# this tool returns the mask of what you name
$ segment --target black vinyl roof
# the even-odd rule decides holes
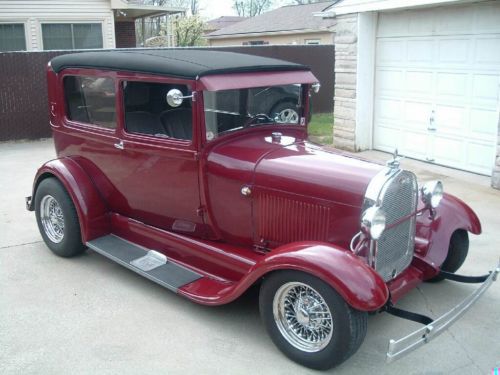
[[[238,53],[203,50],[176,49],[160,50],[139,49],[135,50],[87,52],[76,53],[57,56],[51,60],[52,69],[57,73],[66,68],[88,68],[127,71],[165,75],[193,79],[203,76],[216,74],[270,71],[311,70],[306,66],[276,59]]]

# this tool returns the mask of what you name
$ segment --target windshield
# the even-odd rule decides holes
[[[301,97],[302,87],[299,83],[289,85],[253,88],[216,91],[204,91],[206,135],[207,140],[213,140],[223,133],[233,131],[247,127],[265,124],[281,123],[288,124],[299,124],[303,113]]]

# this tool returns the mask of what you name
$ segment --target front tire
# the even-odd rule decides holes
[[[354,354],[361,344],[366,334],[367,324],[367,313],[352,309],[333,288],[314,276],[302,272],[290,271],[279,271],[266,278],[262,284],[259,299],[260,311],[263,322],[273,342],[287,357],[300,364],[307,367],[320,370],[325,370],[338,365]]]
[[[76,209],[69,195],[61,183],[55,178],[47,178],[40,182],[35,195],[35,212],[38,226],[43,239],[46,244],[52,252],[61,257],[71,257],[83,253],[86,249],[82,242],[79,222]]]
[[[441,270],[451,273],[455,273],[463,264],[468,254],[469,244],[468,232],[464,230],[456,230],[451,237],[447,256],[441,267]],[[427,280],[430,282],[439,282],[444,280],[445,278],[439,275]]]

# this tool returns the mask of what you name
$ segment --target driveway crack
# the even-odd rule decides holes
[[[450,330],[447,330],[447,331],[452,338],[457,344],[465,353],[466,356],[472,364],[478,371],[479,375],[480,374],[484,373],[480,366],[474,361],[474,359],[469,353],[464,346],[455,336]]]
[[[427,310],[431,312],[432,315],[434,315],[434,312],[427,297],[418,285],[416,288],[422,297],[423,299]]]
[[[19,244],[15,244],[11,245],[3,246],[0,247],[0,250],[14,247],[27,245],[39,243],[44,242],[42,241],[31,241],[33,242],[28,242]]]

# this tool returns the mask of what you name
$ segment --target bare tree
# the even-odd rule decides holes
[[[262,13],[270,8],[272,4],[272,0],[233,0],[233,7],[237,12],[239,16],[244,17],[253,17]]]
[[[191,9],[191,14],[194,16],[199,14],[199,0],[191,0],[190,11]]]

